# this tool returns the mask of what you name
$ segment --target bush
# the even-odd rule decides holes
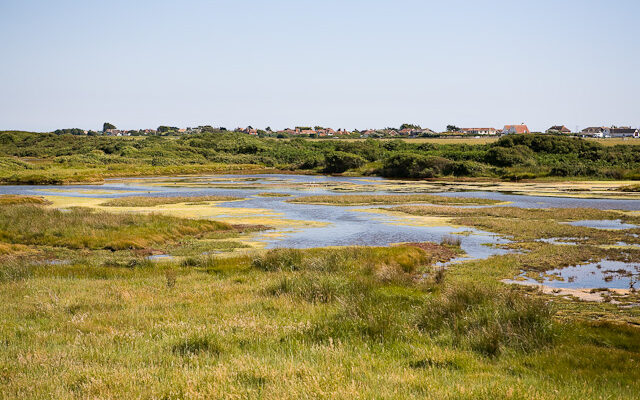
[[[358,168],[362,166],[366,163],[365,159],[357,155],[340,151],[336,151],[330,153],[325,156],[325,164],[324,171],[330,173],[340,173],[346,171],[350,169],[354,169]]]
[[[493,147],[487,151],[484,161],[492,165],[503,167],[507,167],[519,165],[530,165],[534,163],[534,153],[529,147],[518,145],[519,146],[508,147]]]

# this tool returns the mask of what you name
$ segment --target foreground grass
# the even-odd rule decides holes
[[[204,255],[208,250],[243,247],[242,243],[227,239],[257,227],[236,227],[221,223],[150,215],[98,213],[85,209],[53,210],[37,205],[11,204],[0,207],[0,382],[0,398],[57,399],[80,398],[204,399],[215,398],[327,398],[536,399],[633,398],[640,389],[640,328],[640,310],[611,304],[590,305],[546,296],[528,288],[509,288],[498,282],[528,268],[578,260],[605,250],[592,246],[558,246],[545,243],[519,243],[526,252],[453,265],[446,270],[436,264],[457,256],[456,240],[387,247],[357,247],[301,250],[283,249],[224,256]],[[45,251],[52,248],[68,257],[69,264],[40,264],[18,252],[28,246]],[[152,252],[149,247],[182,257],[174,261],[153,263],[144,257]],[[515,219],[515,211],[488,211],[514,214],[493,219]]]
[[[117,198],[109,200],[101,204],[102,206],[123,207],[151,207],[166,204],[191,203],[208,202],[222,202],[242,199],[238,197],[218,195],[209,195],[207,196],[186,196],[164,197],[138,196],[133,196]]]
[[[31,269],[0,284],[2,351],[0,355],[0,392],[7,398],[328,398],[536,399],[633,398],[639,389],[640,330],[616,325],[554,319],[557,308],[534,292],[508,290],[492,279],[485,279],[487,265],[480,263],[451,270],[443,280],[436,281],[432,263],[438,258],[416,247],[293,250],[276,250],[254,257],[196,258],[185,264],[126,268],[95,266],[90,262]],[[498,271],[510,268],[505,264],[497,264]]]
[[[497,200],[478,198],[452,197],[439,196],[426,194],[409,194],[407,195],[323,195],[297,197],[286,201],[293,203],[318,204],[343,205],[343,206],[358,205],[377,205],[396,204],[419,203],[458,205],[488,205],[497,204],[501,202]]]

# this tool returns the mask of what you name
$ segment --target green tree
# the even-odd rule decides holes
[[[116,126],[108,122],[105,122],[103,125],[103,132],[105,132],[110,129],[117,129]]]
[[[446,130],[447,128],[447,132],[459,132],[461,129],[458,127],[454,125],[450,124],[451,125],[447,125]]]
[[[157,128],[157,132],[160,133],[177,132],[179,129],[177,127],[165,126],[160,126]]]
[[[416,124],[403,123],[400,127],[399,130],[408,129],[421,129],[421,126]]]

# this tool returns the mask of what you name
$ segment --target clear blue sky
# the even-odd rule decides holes
[[[640,0],[578,1],[476,1],[276,0],[184,1],[0,0],[0,128],[44,131],[67,127],[99,129],[106,120],[125,130],[169,124],[182,127],[209,124],[228,127],[245,126],[280,128],[311,124],[350,129],[395,126],[407,121],[440,130],[448,123],[469,127],[501,126],[508,123],[528,123],[531,129],[542,130],[555,123],[570,127],[609,124],[640,126]]]

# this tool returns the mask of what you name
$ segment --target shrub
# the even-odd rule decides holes
[[[430,178],[442,174],[453,174],[457,163],[445,158],[433,156],[425,156],[420,154],[404,152],[392,155],[383,161],[382,176],[393,177],[422,178]]]
[[[529,165],[534,163],[534,153],[530,148],[525,146],[502,147],[494,147],[488,150],[483,161],[492,165],[503,167],[507,167],[519,165]]]
[[[354,169],[358,168],[362,166],[366,163],[366,160],[360,156],[353,154],[340,151],[336,151],[330,153],[325,156],[325,164],[324,171],[330,173],[340,173],[346,171],[350,169]]]

